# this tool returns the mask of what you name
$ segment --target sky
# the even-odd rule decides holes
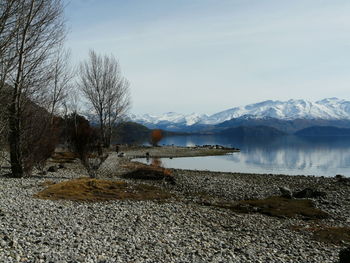
[[[200,113],[211,114],[234,107],[270,99],[275,100],[304,99],[314,101],[330,97],[335,97],[350,100],[350,1],[345,0],[198,0],[66,0],[67,4],[65,10],[69,32],[66,45],[71,50],[73,62],[77,64],[88,57],[88,52],[91,48],[100,54],[113,55],[118,58],[123,74],[129,81],[132,100],[132,113],[141,114],[159,114],[172,111],[182,113]]]

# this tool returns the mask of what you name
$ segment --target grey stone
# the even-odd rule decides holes
[[[282,197],[288,198],[292,198],[293,197],[293,193],[292,192],[289,188],[285,187],[279,187],[279,189],[281,193]]]

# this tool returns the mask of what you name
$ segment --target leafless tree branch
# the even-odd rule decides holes
[[[98,118],[102,141],[105,147],[110,146],[112,129],[115,126],[117,119],[121,117],[130,107],[129,83],[126,79],[122,77],[120,66],[117,60],[114,56],[105,56],[97,55],[95,51],[90,51],[88,60],[81,63],[79,68],[78,77],[78,86],[86,98],[92,106]]]

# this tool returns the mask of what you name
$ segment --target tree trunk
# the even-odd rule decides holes
[[[100,115],[100,127],[101,139],[101,143],[102,143],[105,148],[106,146],[106,133],[104,125],[103,116],[101,112]]]
[[[10,156],[11,166],[12,176],[18,178],[23,177],[24,173],[23,168],[21,152],[20,128],[20,121],[17,114],[16,107],[15,103],[12,103],[9,109],[10,114],[9,115],[9,136],[10,152]]]

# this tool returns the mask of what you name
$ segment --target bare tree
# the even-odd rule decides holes
[[[6,45],[2,53],[2,60],[1,65],[5,65],[1,73],[5,83],[11,87],[10,101],[8,107],[9,144],[12,174],[15,178],[24,176],[23,163],[23,151],[22,144],[24,129],[23,120],[30,111],[26,111],[26,106],[32,102],[41,103],[44,98],[42,90],[47,86],[51,79],[52,58],[54,54],[54,50],[61,44],[64,39],[65,32],[63,16],[63,5],[62,0],[13,0],[16,10],[13,15],[13,22],[9,26],[8,32],[11,32],[10,44]]]
[[[65,100],[67,99],[68,95],[72,88],[72,84],[71,84],[74,74],[74,73],[70,65],[70,51],[63,48],[63,46],[59,46],[55,52],[52,63],[53,63],[51,75],[51,83],[47,86],[48,90],[43,90],[44,94],[47,99],[47,105],[46,107],[50,114],[52,123],[54,116],[60,106],[64,106]]]
[[[111,140],[111,135],[112,129],[116,124],[117,119],[123,115],[128,109],[130,105],[129,86],[129,82],[122,76],[119,63],[114,56],[106,56],[97,55],[95,51],[90,51],[88,60],[80,64],[78,82],[78,86],[92,107],[98,118],[101,140],[105,147],[109,147]]]
[[[13,53],[9,53],[9,48],[11,44],[12,39],[14,38],[15,28],[14,24],[16,20],[15,15],[18,10],[18,1],[14,0],[2,0],[0,3],[0,102],[1,100],[0,107],[0,168],[6,158],[6,151],[8,132],[8,113],[7,109],[9,102],[9,97],[8,88],[5,82],[6,77],[10,69],[11,62],[13,61],[14,57]]]
[[[19,8],[20,4],[18,0],[1,0],[0,3],[0,95],[2,95],[2,91],[5,87],[5,82],[8,72],[12,69],[13,65],[12,65],[15,58],[15,51],[12,47],[13,39],[15,38],[17,19],[17,13],[19,12]]]

